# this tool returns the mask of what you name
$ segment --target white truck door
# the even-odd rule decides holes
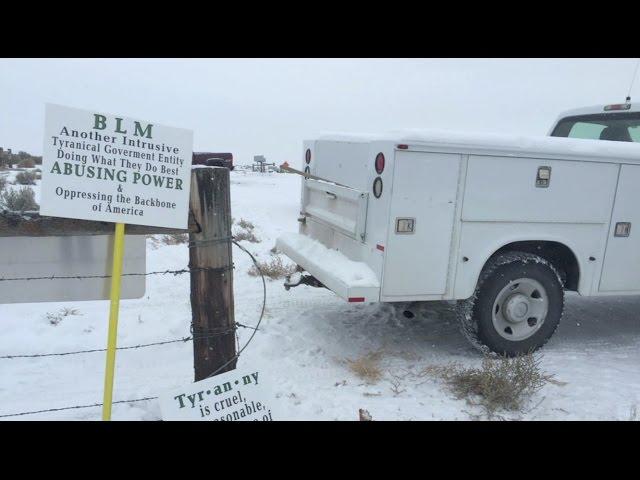
[[[637,206],[640,202],[640,166],[634,165],[622,165],[620,174],[604,261],[599,290],[603,292],[623,292],[640,291],[640,210]]]
[[[382,296],[401,296],[399,297],[445,294],[446,287],[461,155],[451,154],[397,151],[396,155],[388,235],[382,292]],[[410,229],[413,220],[413,233],[397,231]]]

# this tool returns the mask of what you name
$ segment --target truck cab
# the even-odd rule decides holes
[[[640,103],[629,103],[600,105],[569,110],[562,113],[554,124],[548,134],[548,136],[586,139],[631,142],[640,142]]]

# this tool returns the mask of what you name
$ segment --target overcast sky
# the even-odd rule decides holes
[[[43,139],[44,104],[48,102],[116,114],[194,130],[194,151],[232,151],[237,163],[251,163],[254,155],[261,154],[278,164],[286,160],[299,166],[303,140],[327,131],[362,132],[381,132],[405,128],[439,128],[540,135],[545,135],[558,114],[565,109],[602,103],[624,102],[637,59],[469,59],[176,59],[62,59],[0,59],[0,146],[41,155]],[[631,98],[640,101],[640,79],[636,79]]]

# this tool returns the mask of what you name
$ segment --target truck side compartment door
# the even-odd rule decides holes
[[[640,207],[640,165],[622,165],[620,173],[604,260],[599,289],[602,292],[627,292],[640,291]]]
[[[391,209],[382,291],[382,295],[400,297],[444,294],[446,289],[448,269],[461,155],[452,154],[397,151],[395,161]]]

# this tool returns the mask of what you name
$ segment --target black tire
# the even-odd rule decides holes
[[[499,255],[487,262],[480,276],[474,295],[466,300],[457,303],[457,316],[463,333],[472,344],[483,353],[491,352],[509,357],[531,353],[544,345],[557,329],[564,310],[564,289],[558,270],[547,260],[534,254],[523,252],[509,252]],[[530,278],[542,284],[548,295],[548,310],[543,322],[536,332],[524,340],[512,341],[505,338],[497,332],[493,322],[493,307],[498,295],[506,285],[519,278]]]

